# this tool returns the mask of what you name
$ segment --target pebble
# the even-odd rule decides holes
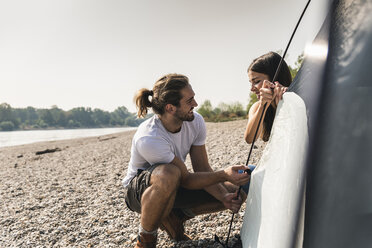
[[[101,142],[95,137],[70,140],[45,142],[11,147],[0,148],[0,196],[1,200],[0,209],[0,247],[134,247],[136,241],[140,216],[126,208],[121,180],[125,176],[130,155],[131,141],[135,131],[114,134],[118,137]],[[215,170],[224,168],[231,164],[245,164],[250,146],[244,142],[243,137],[246,120],[220,123],[207,123],[207,135],[206,146],[210,164]],[[216,233],[223,241],[227,235],[232,212],[224,211],[217,213],[199,216],[187,221],[185,227],[187,232],[193,239],[192,241],[176,242],[170,240],[165,232],[158,230],[158,247],[223,247],[213,240]],[[237,241],[244,214],[245,203],[239,214],[235,216],[232,230],[230,243]],[[250,164],[257,164],[265,144],[261,141],[257,141]],[[35,151],[50,149],[54,147],[61,147],[62,151],[36,156]],[[189,156],[186,161],[186,165],[191,168]]]

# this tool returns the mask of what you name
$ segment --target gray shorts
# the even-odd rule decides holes
[[[131,180],[129,184],[124,191],[126,204],[129,209],[138,213],[141,213],[141,199],[142,195],[146,189],[150,186],[150,180],[152,172],[158,165],[154,165],[149,168],[145,170],[138,170],[137,175]],[[191,209],[198,206],[208,203],[215,202],[220,202],[214,197],[206,191],[202,189],[200,190],[189,190],[179,186],[176,196],[173,208],[183,209],[185,213],[186,212]]]

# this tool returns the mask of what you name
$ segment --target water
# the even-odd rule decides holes
[[[132,130],[136,130],[136,127],[125,127],[123,128],[103,128],[81,129],[74,129],[52,130],[42,130],[20,131],[0,132],[0,147],[11,146],[26,144],[44,141],[50,141],[66,139],[70,139],[86,137],[98,136],[120,132]]]

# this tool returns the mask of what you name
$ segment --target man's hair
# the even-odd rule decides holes
[[[171,104],[179,108],[182,96],[180,91],[189,85],[189,81],[187,77],[183,75],[179,74],[167,74],[156,81],[152,91],[145,88],[140,89],[135,96],[134,100],[136,104],[138,110],[137,117],[145,117],[148,112],[148,108],[152,108],[155,113],[160,115],[164,114],[166,105]],[[151,101],[149,98],[151,95]]]

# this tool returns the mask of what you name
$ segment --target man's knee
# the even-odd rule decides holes
[[[150,184],[154,184],[158,186],[166,189],[169,190],[175,189],[179,187],[181,178],[181,172],[179,168],[172,164],[165,164],[159,166],[155,168],[151,175],[151,177]]]

